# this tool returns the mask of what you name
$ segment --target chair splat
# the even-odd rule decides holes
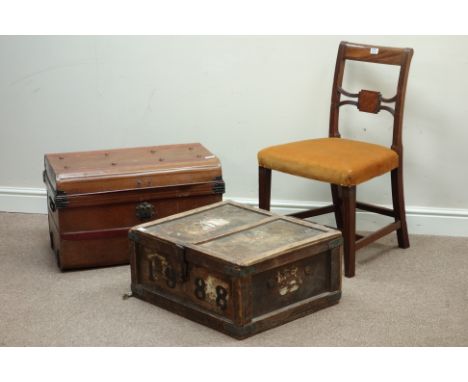
[[[382,103],[393,103],[397,100],[397,95],[390,98],[386,98],[382,96],[380,92],[368,90],[362,90],[358,93],[352,93],[347,91],[340,87],[338,87],[338,91],[340,94],[350,98],[358,98],[358,101],[344,100],[339,102],[338,107],[345,105],[353,105],[357,107],[359,111],[377,114],[381,110],[385,110],[389,112],[393,115],[395,114],[395,110],[391,107],[386,105],[382,105]]]

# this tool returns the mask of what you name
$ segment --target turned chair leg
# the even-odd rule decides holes
[[[270,211],[271,188],[271,174],[272,170],[270,169],[259,166],[259,208]]]
[[[397,230],[397,234],[398,244],[400,248],[407,248],[410,246],[407,228],[406,219],[406,215],[404,199],[403,178],[403,172],[401,167],[392,170],[391,174],[392,192],[393,206],[395,214],[395,221],[400,221],[401,227]]]
[[[342,207],[341,211],[343,219],[342,220],[343,225],[342,229],[345,272],[345,277],[353,277],[355,274],[355,251],[356,229],[356,186],[350,187],[341,187],[342,199]]]
[[[342,213],[341,211],[342,205],[340,193],[340,187],[336,185],[332,184],[331,183],[332,202],[333,200],[335,218],[337,229],[341,231],[343,226]]]

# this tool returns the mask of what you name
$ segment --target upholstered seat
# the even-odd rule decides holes
[[[289,143],[265,148],[258,153],[259,165],[266,168],[290,174],[343,186],[353,186],[388,172],[398,167],[399,160],[398,155],[395,151],[379,145],[358,141],[340,138],[323,138]]]

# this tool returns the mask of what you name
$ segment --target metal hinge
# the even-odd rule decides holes
[[[179,265],[179,275],[178,279],[182,282],[184,282],[188,280],[188,265],[185,256],[185,252],[186,250],[184,246],[177,244],[176,245],[177,249],[178,247],[179,256],[178,260],[180,264]]]

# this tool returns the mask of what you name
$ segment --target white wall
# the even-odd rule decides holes
[[[468,113],[468,37],[432,36],[278,36],[255,37],[246,36],[110,37],[16,37],[2,36],[0,42],[0,210],[37,212],[37,206],[28,197],[43,198],[41,173],[43,153],[199,141],[220,157],[227,186],[227,196],[254,201],[257,197],[257,151],[263,147],[283,142],[327,135],[331,84],[339,40],[395,46],[410,46],[415,50],[409,78],[404,129],[406,200],[410,214],[446,219],[455,217],[447,233],[468,235],[468,171],[468,130],[465,117]],[[330,199],[328,185],[274,173],[273,196],[276,204],[294,208],[319,204]],[[376,116],[358,112],[351,107],[342,113],[343,131],[349,137],[390,144],[391,118],[385,111]],[[345,87],[352,92],[363,89],[380,90],[378,78],[383,77],[383,96],[393,96],[395,87],[389,84],[397,75],[393,67],[349,63],[349,75],[361,81],[345,77]],[[389,177],[385,175],[358,188],[358,199],[385,204],[391,203]],[[439,233],[438,228],[418,229],[419,220],[410,224],[412,232]],[[18,206],[19,196],[24,204]]]

